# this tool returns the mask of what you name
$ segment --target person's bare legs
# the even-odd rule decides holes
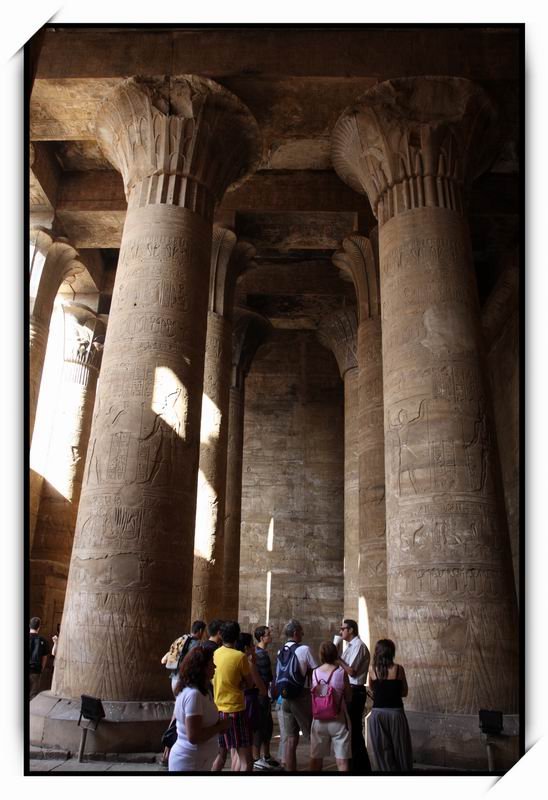
[[[227,754],[227,750],[224,748],[219,748],[218,753],[213,763],[211,770],[212,772],[221,771],[224,767],[226,762]]]
[[[323,758],[310,758],[309,769],[311,771],[320,771],[322,770],[323,762]]]
[[[336,762],[338,770],[338,771],[343,772],[348,772],[349,770],[349,759],[341,758],[335,758]]]
[[[253,764],[252,760],[251,747],[242,747],[237,749],[237,755],[239,758],[239,771],[247,772],[251,772]]]
[[[234,748],[230,748],[231,764],[231,771],[235,772],[239,772],[241,769],[241,767],[238,749]]]
[[[287,771],[292,772],[296,771],[296,753],[299,737],[297,736],[286,736],[285,762]]]

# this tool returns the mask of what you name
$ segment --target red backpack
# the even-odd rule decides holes
[[[316,669],[313,673],[313,678],[315,682],[311,689],[312,705],[312,715],[314,720],[331,721],[336,719],[340,711],[341,701],[338,696],[338,694],[330,684],[332,677],[337,670],[332,671],[327,681],[322,678],[318,681],[316,674]]]

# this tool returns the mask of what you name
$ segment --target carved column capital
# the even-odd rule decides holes
[[[342,113],[333,130],[331,147],[333,164],[341,179],[358,192],[367,194],[380,224],[401,213],[418,207],[441,207],[463,213],[462,188],[482,172],[494,154],[496,113],[493,104],[482,89],[466,79],[440,76],[424,76],[391,80],[375,85]]]
[[[249,370],[254,357],[259,347],[266,341],[272,330],[272,324],[263,316],[242,307],[237,307],[234,311],[232,342],[232,365],[233,369],[232,388],[241,388],[242,382]]]
[[[213,225],[209,306],[209,311],[230,319],[232,314],[235,288],[237,279],[245,272],[257,266],[255,261],[256,249],[250,244],[246,242],[238,242],[235,234],[231,231],[218,225]]]
[[[209,79],[193,75],[151,78],[133,77],[122,82],[109,93],[99,108],[96,126],[98,139],[106,155],[122,174],[129,208],[155,204],[177,205],[194,211],[211,220],[215,202],[220,201],[228,187],[238,185],[256,168],[260,155],[260,138],[257,123],[247,108],[235,95]]]
[[[357,357],[357,314],[355,308],[350,307],[342,309],[331,314],[323,319],[317,333],[318,338],[322,345],[333,352],[337,362],[342,379],[349,370],[357,368],[358,364]]]
[[[50,247],[55,240],[51,229],[42,225],[30,225],[29,236],[32,256],[36,253],[40,254],[45,258]]]
[[[357,300],[358,324],[366,320],[380,315],[380,302],[378,268],[378,261],[375,257],[373,246],[369,239],[357,234],[353,234],[344,239],[340,250],[336,251],[332,258],[334,265],[340,270],[342,279],[352,281],[356,292]]]
[[[48,326],[54,299],[62,283],[72,284],[77,276],[86,269],[81,260],[78,252],[65,237],[54,237],[46,230],[42,228],[35,228],[31,233],[31,244],[32,250],[30,282],[29,280],[30,314],[37,319],[43,319]]]
[[[65,364],[74,365],[84,376],[90,369],[97,374],[99,370],[107,325],[108,315],[99,315],[83,304],[74,302],[66,302],[61,305],[64,317],[64,358]]]

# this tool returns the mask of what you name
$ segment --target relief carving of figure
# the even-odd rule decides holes
[[[412,436],[413,426],[420,426],[425,419],[425,400],[421,400],[417,414],[410,419],[406,409],[401,409],[398,414],[398,423],[391,423],[390,427],[398,437],[399,446],[398,451],[398,473],[399,495],[403,494],[406,489],[409,494],[409,485],[403,482],[405,475],[413,491],[417,495],[416,470],[420,464],[419,454],[412,440],[421,441],[421,436]]]

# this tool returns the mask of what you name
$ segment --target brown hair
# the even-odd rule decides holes
[[[395,645],[393,641],[389,639],[381,639],[376,644],[373,657],[373,667],[379,679],[384,680],[387,678],[389,669],[394,664],[395,650]]]
[[[207,668],[213,659],[213,650],[210,648],[205,648],[198,646],[190,650],[184,658],[179,669],[179,678],[178,685],[179,689],[186,687],[195,687],[204,695],[209,694],[211,685],[207,675]]]
[[[321,664],[334,664],[339,657],[338,652],[336,647],[331,641],[325,641],[320,644],[319,651],[319,659]]]

